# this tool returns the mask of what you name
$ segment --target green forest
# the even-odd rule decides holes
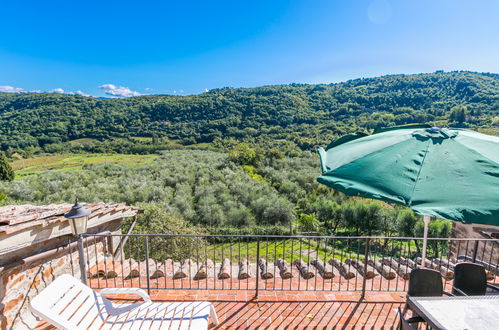
[[[436,72],[429,74],[407,75],[394,75],[365,79],[358,79],[336,84],[322,85],[293,84],[252,88],[227,88],[215,89],[199,95],[185,96],[154,95],[119,99],[103,99],[73,95],[24,93],[18,94],[0,94],[0,150],[27,155],[44,152],[96,152],[113,151],[123,153],[149,153],[181,146],[211,143],[218,147],[223,146],[227,139],[234,139],[256,145],[267,146],[276,142],[289,144],[284,149],[296,146],[301,150],[312,150],[318,145],[326,144],[333,137],[356,131],[413,123],[432,123],[439,126],[480,127],[499,127],[499,75],[467,72]]]
[[[423,222],[410,210],[378,201],[349,197],[316,183],[321,168],[315,150],[341,135],[358,131],[368,132],[383,127],[422,122],[440,126],[466,127],[490,134],[499,133],[499,75],[467,72],[437,72],[429,74],[385,76],[326,85],[286,85],[251,88],[223,88],[192,96],[153,95],[120,99],[102,99],[73,95],[47,94],[0,94],[0,151],[12,165],[16,173],[9,172],[6,166],[0,167],[6,181],[0,182],[0,205],[22,203],[41,204],[70,202],[77,196],[84,202],[121,202],[146,209],[136,230],[143,232],[207,233],[220,234],[269,234],[314,233],[325,235],[354,235],[421,236]],[[445,237],[451,228],[449,221],[433,220],[430,226],[430,237]]]

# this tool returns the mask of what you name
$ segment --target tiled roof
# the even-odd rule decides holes
[[[3,232],[9,233],[30,227],[40,225],[45,226],[52,223],[67,221],[64,216],[71,208],[73,204],[54,204],[37,206],[28,204],[26,205],[12,205],[0,207],[0,233]],[[121,213],[139,213],[139,208],[118,203],[102,203],[86,204],[85,207],[91,211],[90,219],[108,214]]]

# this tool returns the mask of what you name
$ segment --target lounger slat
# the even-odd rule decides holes
[[[155,324],[157,325],[162,323],[163,319],[163,317],[162,316],[166,314],[167,310],[167,308],[163,308],[162,310],[159,306],[152,310],[151,318],[151,322],[149,322],[149,326],[144,328],[144,329],[148,329],[151,330]]]
[[[100,315],[102,318],[102,312],[104,311],[105,307],[106,306],[101,306],[101,307],[95,315],[91,320],[87,327],[89,329],[94,325],[99,317]]]
[[[88,310],[90,306],[96,306],[95,299],[91,294],[83,293],[74,300],[72,302],[67,308],[60,316],[74,326],[83,318],[84,313]],[[90,314],[92,313],[87,313]]]
[[[82,292],[82,290],[80,290],[74,295],[69,295],[65,296],[59,305],[60,307],[62,303],[62,307],[63,306],[62,310],[60,310],[58,314],[61,315],[65,314],[64,313],[72,304],[78,297]]]
[[[131,314],[132,310],[131,310],[129,311],[125,314],[125,317],[124,318],[121,322],[120,320],[121,326],[118,328],[121,330],[125,324],[126,324],[129,319],[129,315]]]
[[[64,304],[78,293],[79,289],[74,285],[65,290],[65,288],[61,288],[63,293],[61,294],[57,291],[53,290],[52,294],[48,295],[44,299],[47,307],[54,312],[60,313],[59,312],[64,309]]]
[[[135,329],[137,325],[136,322],[138,318],[138,317],[143,310],[142,311],[141,306],[139,306],[139,307],[131,311],[133,312],[129,315],[129,317],[127,321],[125,321],[125,323],[123,329]],[[129,319],[130,321],[129,323],[128,321]]]
[[[80,303],[74,310],[68,318],[68,321],[70,321],[75,315],[85,304],[89,299],[91,296],[89,295],[85,297],[82,297],[83,299]]]
[[[77,313],[83,318],[78,319],[76,315],[73,319],[80,321],[80,327],[84,327],[88,328],[91,326],[98,328],[104,319],[106,319],[110,311],[112,311],[113,307],[112,303],[100,296],[95,295],[92,301],[92,306],[89,310],[86,304],[84,309],[85,315]]]
[[[94,299],[87,304],[85,305],[78,311],[74,320],[76,322],[76,326],[78,327],[83,324],[85,324],[85,320],[89,320],[90,317],[92,317],[92,309],[96,310],[97,313],[98,311],[98,306],[96,305]]]

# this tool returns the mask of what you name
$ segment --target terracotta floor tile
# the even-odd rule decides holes
[[[254,299],[255,290],[170,290],[152,289],[151,296],[154,301],[187,301],[192,300],[205,301],[211,301],[214,305],[221,323],[218,329],[331,329],[341,329],[364,328],[369,329],[394,328],[397,324],[396,309],[405,302],[405,294],[401,292],[367,292],[364,300],[360,301],[360,292],[333,291],[297,291],[275,290],[260,291],[258,299]],[[126,295],[122,298],[127,303],[136,301],[136,297]],[[39,327],[46,329],[46,323],[40,323]]]

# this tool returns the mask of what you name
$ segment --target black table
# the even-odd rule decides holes
[[[470,296],[448,297],[408,297],[408,303],[411,309],[425,320],[432,328],[439,329],[478,329],[482,330],[489,329],[499,329],[499,295],[493,295],[489,296]]]

